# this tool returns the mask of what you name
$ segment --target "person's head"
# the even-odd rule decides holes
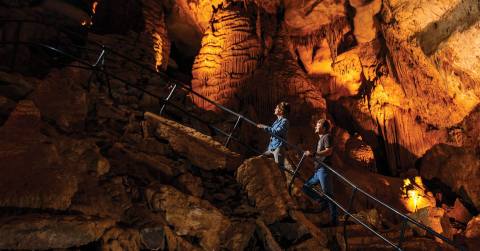
[[[319,119],[316,124],[315,129],[315,133],[320,134],[324,134],[329,132],[331,128],[331,126],[328,120],[324,119]]]
[[[278,116],[287,116],[289,114],[290,110],[290,104],[286,102],[280,102],[276,107],[274,113],[274,114]]]

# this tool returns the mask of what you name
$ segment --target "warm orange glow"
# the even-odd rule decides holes
[[[93,1],[92,8],[92,13],[95,14],[96,12],[96,8],[98,4],[98,3],[96,0],[94,3]]]
[[[404,179],[404,184],[402,188],[403,202],[408,211],[412,212],[416,212],[418,209],[426,207],[435,207],[435,199],[427,192],[425,187],[420,176],[415,176],[412,183],[410,178]]]
[[[87,20],[83,20],[81,23],[82,26],[91,25],[93,24],[91,21]]]

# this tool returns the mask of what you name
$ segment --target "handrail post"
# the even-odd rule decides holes
[[[347,222],[350,214],[347,214],[346,213],[343,225],[343,234],[346,250],[348,250],[348,242],[347,227]],[[354,187],[352,191],[352,194],[349,200],[348,208],[347,209],[348,213],[352,210],[354,198],[356,194],[357,188],[358,187]]]
[[[172,85],[174,86],[170,85],[171,89],[169,93],[166,98],[162,101],[163,104],[160,110],[159,115],[162,115],[163,112],[166,106],[166,105],[173,94],[176,88],[177,88],[177,84]]]
[[[88,79],[87,84],[87,91],[90,91],[91,85],[92,80],[93,82],[93,78],[95,75],[98,79],[99,77],[98,68],[98,64],[101,63],[105,53],[106,53],[106,51],[104,47],[102,47],[102,50],[96,60],[90,67],[92,71]]]
[[[237,119],[235,124],[233,128],[232,129],[232,130],[228,136],[224,145],[226,147],[228,147],[228,145],[232,136],[235,131],[235,130],[239,125],[241,122],[242,117],[241,116],[237,116]]]
[[[402,223],[401,231],[400,233],[398,247],[401,248],[402,246],[402,244],[404,240],[404,236],[405,230],[407,223],[407,219],[405,218],[403,218]]]
[[[106,83],[107,85],[108,91],[110,98],[113,98],[113,96],[111,88],[110,78],[108,73],[107,72],[105,63],[106,53],[106,49],[104,45],[102,45],[102,52],[101,61],[101,65],[100,67],[102,71],[105,78]]]
[[[303,163],[304,160],[306,156],[305,151],[304,153],[303,151],[302,156],[299,161],[295,166],[296,167],[293,174],[292,173],[292,177],[288,186],[288,192],[291,196],[291,194],[293,187],[294,181],[298,174],[300,168]]]

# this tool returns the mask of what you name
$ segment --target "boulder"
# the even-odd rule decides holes
[[[4,217],[0,218],[0,249],[38,249],[36,250],[68,248],[85,245],[97,240],[103,235],[104,231],[114,224],[112,220],[82,216],[65,216],[59,215],[34,214],[27,215]]]
[[[24,98],[33,91],[34,87],[34,80],[24,78],[23,76],[16,74],[9,74],[4,72],[0,72],[0,95],[13,100],[17,101]]]
[[[39,111],[31,101],[20,101],[5,124],[0,129],[0,161],[2,164],[0,168],[0,206],[7,207],[64,209],[68,208],[71,202],[73,196],[78,189],[77,184],[78,179],[74,171],[64,166],[64,161],[60,155],[57,147],[44,135],[40,133],[42,125]]]
[[[94,179],[90,179],[81,183],[77,192],[73,198],[69,209],[71,210],[80,212],[85,215],[109,218],[115,220],[120,220],[125,210],[131,206],[129,198],[126,195],[121,189],[123,189],[122,185],[116,185],[116,190],[111,181],[107,182],[102,185],[98,184],[98,181]]]
[[[241,160],[240,155],[231,151],[210,137],[199,132],[191,128],[187,127],[175,122],[146,111],[145,116],[150,123],[155,127],[155,132],[159,137],[167,140],[175,152],[187,158],[195,165],[205,170],[234,170],[239,166]]]
[[[87,116],[87,93],[78,83],[84,81],[86,76],[85,72],[78,69],[70,70],[62,71],[53,71],[38,85],[33,94],[33,100],[40,111],[42,116],[50,120],[54,121],[57,126],[66,131],[80,131],[84,129],[86,116]]]
[[[480,238],[480,216],[476,216],[468,222],[467,227],[465,231],[465,236],[468,238]]]
[[[440,208],[432,207],[426,207],[420,209],[414,213],[410,214],[411,218],[429,227],[438,233],[446,237],[452,239],[453,235],[452,227],[444,209]],[[409,223],[418,233],[422,235],[426,235],[427,233],[426,231]],[[435,239],[439,242],[444,242],[438,238]]]
[[[449,211],[447,208],[447,216],[450,218],[452,218],[459,222],[466,224],[468,222],[472,219],[472,216],[469,211],[458,198],[455,201],[453,208],[452,207]]]
[[[151,184],[145,192],[147,200],[153,209],[157,210],[161,210],[165,212],[165,218],[169,225],[173,226],[175,234],[182,236],[189,236],[198,238],[201,247],[208,250],[218,250],[224,238],[224,234],[231,225],[230,219],[225,216],[216,208],[206,201],[195,197],[184,194],[170,186],[156,184]]]
[[[473,149],[463,148],[441,144],[434,147],[426,153],[421,162],[420,171],[421,176],[430,179],[436,178],[450,187],[465,201],[474,205],[477,209],[480,208],[480,159]]]
[[[127,229],[117,227],[111,228],[103,234],[101,241],[101,251],[139,251],[141,246],[140,245],[140,235],[138,230],[132,229]]]
[[[242,186],[252,204],[261,213],[263,221],[268,225],[280,220],[288,216],[288,210],[293,207],[293,202],[288,193],[285,177],[273,160],[261,156],[246,160],[238,169],[236,175],[236,179]]]

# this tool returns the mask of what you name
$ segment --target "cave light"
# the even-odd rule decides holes
[[[435,199],[427,192],[425,187],[420,176],[417,176],[412,179],[408,178],[403,180],[404,184],[402,187],[403,201],[402,199],[404,205],[409,212],[415,212],[419,209],[426,207],[435,206]]]

